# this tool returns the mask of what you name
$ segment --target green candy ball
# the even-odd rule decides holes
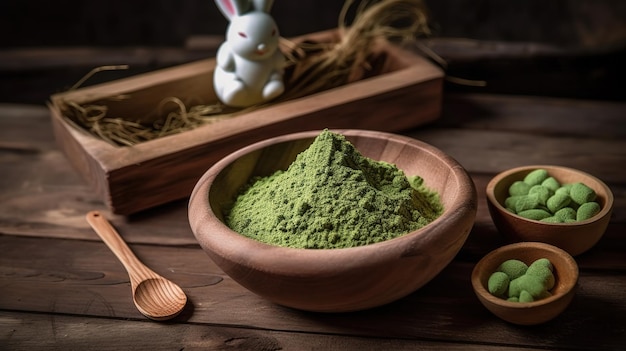
[[[582,221],[591,218],[600,212],[601,208],[599,204],[596,202],[588,202],[581,205],[580,206],[576,212],[576,220],[578,221]]]
[[[548,199],[546,204],[549,210],[553,213],[555,213],[560,210],[566,207],[570,204],[571,200],[570,196],[558,193],[556,193]]]
[[[509,188],[509,195],[512,196],[527,195],[531,187],[532,186],[522,181],[515,181]]]
[[[531,186],[540,184],[548,178],[548,174],[547,170],[543,169],[537,169],[530,172],[530,173],[526,175],[523,181]]]
[[[521,303],[526,303],[535,301],[535,300],[531,294],[527,291],[526,290],[522,290],[519,297],[518,301]]]
[[[550,176],[550,177],[547,178],[540,184],[544,187],[550,189],[552,193],[556,192],[561,186],[559,182],[554,178]]]
[[[539,221],[545,218],[550,217],[552,217],[550,213],[542,209],[530,209],[517,213],[517,216],[518,215],[525,218]]]
[[[552,217],[547,217],[540,220],[541,222],[550,223],[563,223],[563,220],[555,216],[550,216]]]
[[[519,260],[513,259],[503,261],[496,271],[501,272],[506,274],[511,281],[525,274],[528,267],[525,263]]]
[[[575,220],[577,215],[577,211],[570,207],[566,207],[557,211],[553,216],[558,218],[563,222],[564,222],[568,220]]]
[[[530,275],[526,274],[511,281],[509,285],[508,296],[520,296],[521,292],[524,290],[531,294],[535,298],[539,298],[544,295],[545,291],[547,290],[544,285],[542,280],[540,278]]]
[[[526,273],[526,275],[535,277],[539,279],[542,283],[544,290],[549,290],[553,288],[555,284],[555,278],[552,271],[552,265],[548,262],[549,265],[539,264],[534,263],[530,265]]]
[[[572,187],[567,186],[563,186],[559,188],[555,191],[555,194],[561,194],[568,195],[569,197],[570,189]]]
[[[527,196],[525,195],[517,195],[515,196],[510,196],[506,198],[504,204],[506,209],[507,209],[514,213],[516,212],[515,209],[516,202],[523,197]]]
[[[536,260],[530,265],[535,266],[539,266],[548,268],[551,271],[553,271],[553,265],[549,259],[545,258],[541,258]]]
[[[536,194],[527,194],[529,195],[522,196],[518,196],[518,198],[516,202],[515,201],[515,206],[514,208],[516,213],[520,213],[520,212],[528,210],[535,209],[540,205],[540,201],[538,195]]]
[[[538,203],[545,206],[548,199],[551,195],[551,190],[548,188],[541,185],[533,185],[529,190],[529,196],[532,195],[536,196]]]
[[[582,183],[573,183],[570,189],[570,196],[574,202],[575,202],[579,205],[596,200],[596,194],[594,190]]]
[[[490,277],[488,281],[488,290],[492,295],[500,297],[505,296],[506,292],[507,292],[510,281],[508,275],[502,272],[494,272]]]

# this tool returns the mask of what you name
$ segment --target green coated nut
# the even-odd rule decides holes
[[[566,207],[570,204],[571,200],[570,196],[556,193],[548,199],[546,204],[548,209],[551,211],[549,212],[555,213],[561,209]]]
[[[574,202],[580,205],[588,202],[595,201],[596,197],[595,191],[582,183],[574,183],[571,187],[570,192],[570,196]]]
[[[542,186],[547,188],[551,190],[552,192],[553,193],[557,191],[561,186],[559,182],[553,177],[549,176],[551,177],[546,178],[541,184]]]
[[[545,290],[549,290],[553,288],[555,283],[555,278],[552,271],[552,266],[548,260],[549,265],[545,265],[540,263],[535,262],[530,265],[526,273],[527,276],[532,276],[537,278],[541,281],[543,286]]]
[[[545,218],[550,217],[552,217],[550,213],[542,209],[530,209],[518,213],[516,214],[527,219],[535,220],[539,221]]]
[[[540,204],[539,196],[535,194],[528,194],[530,195],[520,196],[519,197],[515,203],[515,207],[514,208],[516,213],[537,208]]]
[[[558,218],[562,222],[564,222],[568,220],[576,220],[577,215],[577,211],[570,207],[566,207],[557,211],[554,215],[554,217]]]
[[[510,259],[505,261],[501,263],[497,270],[499,272],[503,272],[508,276],[511,281],[525,274],[528,267],[525,263],[519,260],[514,259]]]
[[[555,190],[555,194],[562,194],[570,196],[569,195],[570,191],[570,187],[564,186],[563,186]]]
[[[552,264],[550,260],[546,258],[541,258],[536,260],[530,265],[537,266],[542,266],[548,268],[551,272],[554,269]]]
[[[527,291],[526,290],[522,290],[519,297],[518,301],[521,303],[526,303],[535,301],[535,300],[531,294]]]
[[[515,181],[509,188],[509,195],[512,196],[527,195],[531,187],[532,186],[522,181]]]
[[[596,202],[588,202],[581,205],[580,206],[576,212],[576,220],[578,221],[582,221],[591,218],[600,212],[601,208],[599,204]]]
[[[508,296],[520,296],[522,290],[524,290],[531,294],[535,298],[539,298],[544,295],[547,290],[543,283],[543,282],[540,278],[530,275],[526,274],[522,276],[511,281],[509,285]]]
[[[523,262],[515,259],[511,259],[504,262],[499,266],[498,271],[489,278],[490,292],[493,284],[493,290],[505,295],[495,295],[501,297],[508,296],[507,301],[518,302],[530,302],[545,298],[552,295],[549,290],[553,288],[555,284],[555,278],[553,272],[554,267],[548,258],[541,258],[536,260],[528,266]],[[506,275],[506,272],[518,277],[513,279],[512,276],[507,275],[510,279],[507,290],[500,285],[507,281],[502,275],[496,273],[503,273]]]
[[[505,207],[515,213],[515,205],[518,200],[523,197],[528,196],[526,195],[518,195],[514,196],[510,196],[505,199],[505,204],[504,202]]]
[[[565,222],[561,219],[555,216],[550,216],[552,217],[547,217],[540,220],[541,222],[550,223],[561,223]]]
[[[548,174],[547,170],[543,169],[537,169],[530,172],[530,173],[526,175],[523,181],[528,184],[532,186],[541,184],[542,182],[548,178]]]
[[[546,290],[543,295],[538,298],[538,300],[541,299],[547,298],[553,295],[552,294],[551,292]]]
[[[500,297],[505,296],[506,292],[507,292],[510,281],[509,276],[503,272],[493,272],[488,281],[488,290],[492,295]]]
[[[548,199],[551,195],[552,191],[548,188],[541,185],[533,185],[529,190],[529,196],[534,194],[537,198],[539,203],[540,204],[545,206]]]

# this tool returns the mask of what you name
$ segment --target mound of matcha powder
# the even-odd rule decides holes
[[[286,171],[278,171],[270,176],[255,179],[243,189],[227,215],[227,226],[248,237],[270,244],[296,248],[319,249],[344,248],[370,244],[394,238],[424,226],[439,216],[443,210],[438,194],[425,188],[419,176],[408,177],[394,165],[364,157],[342,135],[324,130],[305,151],[299,154]]]

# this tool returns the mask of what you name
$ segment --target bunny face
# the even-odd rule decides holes
[[[227,39],[234,53],[239,56],[253,61],[265,59],[273,54],[277,49],[279,41],[279,33],[276,25],[271,16],[263,12],[251,12],[240,16],[232,18],[227,33]]]

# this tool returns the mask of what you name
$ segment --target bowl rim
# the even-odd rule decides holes
[[[517,310],[523,310],[548,305],[564,297],[572,292],[578,282],[579,276],[579,270],[578,265],[573,257],[566,251],[550,244],[539,242],[520,242],[506,245],[493,250],[481,258],[474,267],[471,274],[471,282],[473,289],[477,295],[494,305]],[[567,282],[562,291],[558,294],[553,294],[552,296],[531,302],[514,302],[492,295],[481,282],[481,276],[485,273],[482,266],[490,259],[499,255],[513,251],[523,249],[528,249],[530,248],[551,252],[562,258],[567,268],[573,270],[575,278]],[[510,259],[516,258],[514,257],[507,257]]]
[[[216,216],[210,205],[208,193],[210,184],[220,172],[242,156],[274,144],[317,136],[323,130],[311,130],[287,134],[263,140],[249,145],[229,154],[216,163],[205,172],[195,186],[189,200],[189,210],[193,203],[199,203],[206,210],[194,220],[189,216],[194,235],[198,236],[196,229],[201,223],[215,225],[214,235],[227,236],[228,240],[220,242],[220,255],[228,254],[240,260],[245,260],[241,256],[243,251],[261,252],[259,255],[280,255],[287,261],[303,264],[314,257],[323,257],[326,261],[323,267],[309,268],[317,274],[321,271],[329,272],[333,270],[332,264],[340,261],[347,251],[353,253],[361,251],[363,257],[375,256],[367,265],[375,266],[389,259],[391,252],[398,252],[402,257],[414,255],[420,249],[414,247],[413,243],[418,236],[426,240],[433,240],[433,234],[454,225],[469,212],[474,217],[477,210],[477,198],[475,186],[471,178],[464,168],[453,158],[434,146],[410,137],[386,132],[355,129],[327,129],[349,137],[365,137],[398,141],[418,147],[442,160],[450,170],[450,175],[456,178],[459,185],[456,197],[464,201],[454,201],[452,206],[444,209],[444,213],[426,226],[389,240],[371,244],[346,248],[328,249],[306,249],[272,245],[249,238],[232,230]],[[275,272],[284,270],[282,266],[274,264],[270,267],[256,267],[254,268]],[[448,244],[454,246],[457,240],[465,240],[471,230],[471,224],[465,234],[456,236],[460,238]],[[357,261],[346,264],[361,268],[365,261]],[[248,262],[259,258],[245,258]],[[299,272],[304,276],[310,272]]]
[[[498,211],[505,214],[521,220],[543,225],[552,226],[561,226],[566,227],[583,226],[599,220],[604,217],[612,211],[614,200],[614,196],[609,186],[600,179],[593,175],[584,171],[569,167],[556,165],[539,164],[537,165],[528,165],[516,167],[506,170],[495,175],[488,183],[485,191],[487,199],[490,203],[498,209]],[[551,169],[555,169],[585,176],[595,181],[605,191],[606,197],[605,203],[602,207],[599,213],[590,218],[585,220],[565,223],[560,223],[544,222],[523,217],[508,210],[496,199],[495,192],[496,185],[505,178],[511,175],[523,172],[535,170],[541,168],[546,169],[549,173]]]

